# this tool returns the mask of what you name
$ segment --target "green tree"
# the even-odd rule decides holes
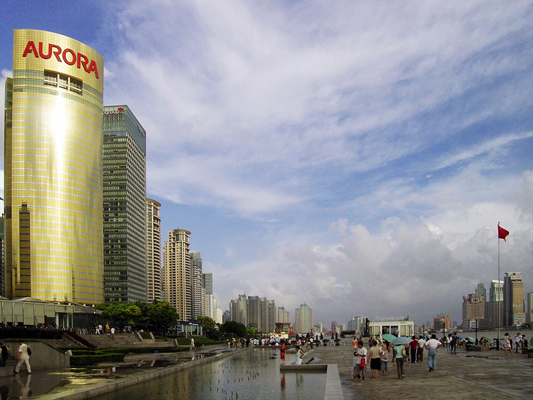
[[[246,328],[244,324],[236,322],[237,321],[229,321],[219,326],[222,334],[227,335],[234,335],[238,337],[245,337],[246,335]]]
[[[176,325],[179,317],[176,309],[166,302],[155,301],[147,306],[147,322],[148,322],[156,326],[157,330],[166,332],[168,327]]]
[[[201,316],[197,318],[197,321],[201,323],[206,336],[206,337],[214,339],[218,339],[219,337],[218,327],[214,320],[211,318],[207,316]]]

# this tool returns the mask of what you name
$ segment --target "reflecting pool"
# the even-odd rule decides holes
[[[242,399],[282,399],[286,400],[307,399],[324,399],[326,379],[327,374],[323,372],[279,372],[280,361],[275,350],[267,349],[254,349],[234,356],[180,371],[175,374],[156,379],[110,393],[98,396],[99,400],[125,399],[132,400],[163,399],[212,399],[231,400]]]

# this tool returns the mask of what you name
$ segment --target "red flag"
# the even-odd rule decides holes
[[[506,241],[506,237],[509,235],[509,231],[506,230],[498,225],[498,238],[500,239],[504,239],[504,241]]]

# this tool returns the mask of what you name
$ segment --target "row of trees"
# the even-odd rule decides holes
[[[96,308],[102,311],[101,316],[104,320],[109,321],[117,325],[121,328],[125,326],[136,326],[154,330],[162,333],[166,333],[168,328],[175,326],[179,318],[177,310],[167,302],[154,300],[151,304],[139,301],[132,304],[116,302],[99,304]],[[215,322],[212,318],[205,316],[197,317],[197,321],[201,323],[207,337],[214,338],[219,338],[220,336],[253,337],[256,333],[254,329],[246,328],[244,324],[233,321],[229,321],[219,326]]]
[[[96,308],[102,311],[101,317],[106,320],[112,321],[120,327],[137,325],[147,328],[152,328],[159,332],[166,332],[167,328],[176,325],[179,318],[176,309],[166,302],[154,300],[154,302],[149,304],[144,302],[138,301],[132,304],[116,302],[99,304]]]

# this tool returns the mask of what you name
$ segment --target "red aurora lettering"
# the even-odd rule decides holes
[[[22,57],[27,57],[28,54],[32,54],[37,58],[49,59],[53,57],[59,62],[64,62],[68,65],[75,66],[79,69],[82,67],[88,73],[94,72],[97,79],[99,79],[99,75],[97,65],[94,60],[89,60],[88,57],[81,53],[77,53],[70,48],[63,49],[59,46],[54,44],[48,44],[46,49],[42,42],[38,42],[38,49],[33,41],[28,41]]]

